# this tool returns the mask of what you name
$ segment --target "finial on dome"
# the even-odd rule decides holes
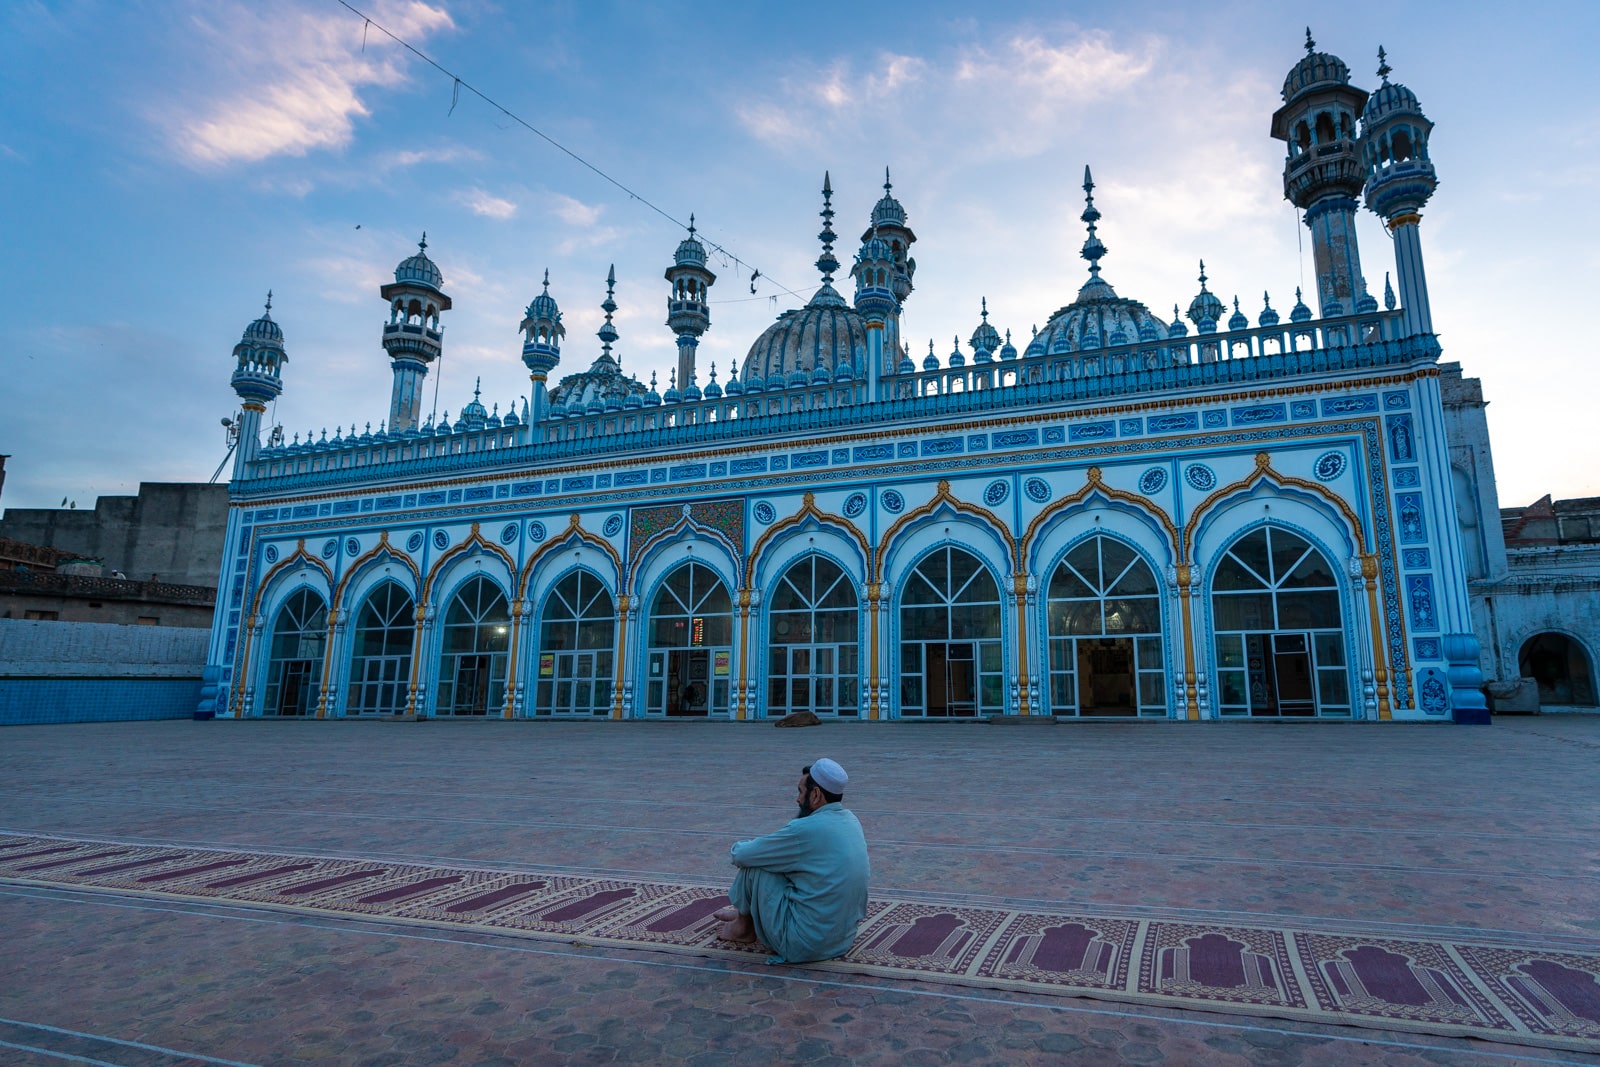
[[[884,187],[886,194],[890,193],[892,190],[892,184],[890,178],[890,169],[886,164],[885,171],[885,180]]]
[[[715,383],[717,376],[715,362],[713,361],[710,367],[710,381]]]
[[[1388,84],[1388,75],[1392,72],[1392,68],[1388,64],[1386,58],[1386,53],[1384,47],[1380,45],[1378,52],[1379,65],[1377,73],[1384,83]]]
[[[1202,292],[1206,291],[1207,276],[1205,272],[1205,266],[1202,258],[1199,262],[1199,274],[1198,279],[1200,283]]]
[[[1316,44],[1312,36],[1311,28],[1307,25],[1306,30],[1305,48],[1308,54],[1313,54],[1315,50]]]
[[[548,293],[549,281],[549,274],[548,267],[544,269],[543,284],[545,292]]]
[[[1092,191],[1094,187],[1090,168],[1086,163],[1083,186],[1086,196],[1086,207],[1080,218],[1087,224],[1088,236],[1080,253],[1090,264],[1091,279],[1098,280],[1100,271],[1099,260],[1107,253],[1107,249],[1097,236],[1097,223],[1102,216],[1093,203]]]
[[[481,394],[481,375],[475,379],[474,400],[477,401]]]
[[[695,217],[694,213],[691,213],[688,230],[690,237],[693,237],[696,231],[695,222]]]
[[[982,320],[986,325],[987,321],[987,304],[986,297],[982,297],[981,302],[982,310],[981,314]]]
[[[823,227],[818,236],[824,246],[822,254],[815,264],[821,272],[824,285],[831,285],[834,274],[841,266],[833,252],[833,246],[836,236],[831,223],[835,213],[831,206],[831,176],[825,171],[824,185],[822,189],[824,204],[820,214],[823,219]]]
[[[612,345],[617,339],[619,335],[612,321],[613,315],[618,306],[614,300],[615,274],[614,264],[611,264],[608,270],[606,299],[601,305],[606,317],[604,322],[597,335],[603,341],[603,358],[612,358]]]
[[[269,289],[266,299],[265,306],[266,311],[270,316],[270,312],[272,305],[273,292]]]
[[[419,244],[419,252],[425,253],[427,245],[426,238],[426,232],[423,230]]]

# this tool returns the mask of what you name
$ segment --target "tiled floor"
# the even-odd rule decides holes
[[[1030,727],[831,724],[811,731],[694,723],[149,723],[11,728],[0,732],[0,829],[149,841],[694,880],[726,877],[726,845],[787,819],[798,766],[827,753],[852,772],[847,802],[866,826],[880,890],[949,903],[1028,903],[1154,917],[1421,933],[1462,931],[1600,949],[1600,718],[1541,716],[1478,729],[1412,725],[1094,724]],[[542,943],[238,907],[0,884],[0,1063],[287,1063],[846,1062],[1344,1064],[1595,1062],[1574,1052],[805,971],[581,944]]]

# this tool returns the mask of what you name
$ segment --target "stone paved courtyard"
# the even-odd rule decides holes
[[[147,842],[694,881],[727,879],[727,843],[772,829],[789,816],[797,768],[821,754],[839,759],[853,775],[847,801],[868,830],[876,892],[941,902],[1096,909],[1097,913],[1432,935],[1465,930],[1600,952],[1600,716],[1537,716],[1475,729],[1417,725],[1107,724],[1013,727],[959,724],[832,724],[804,730],[712,723],[171,722],[10,728],[0,732],[0,830]],[[851,1063],[1487,1064],[1600,1062],[1600,1057],[1508,1044],[864,976],[670,953],[447,930],[238,905],[0,882],[0,1064],[194,1064]]]

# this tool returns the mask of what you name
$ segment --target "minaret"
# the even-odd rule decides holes
[[[522,359],[529,370],[532,384],[532,408],[529,414],[530,424],[544,421],[548,410],[547,378],[558,362],[560,355],[560,342],[566,333],[556,301],[549,294],[549,274],[547,268],[544,275],[544,291],[530,302],[520,327],[524,335]]]
[[[615,279],[614,264],[610,264],[608,271],[606,299],[600,305],[605,314],[605,320],[597,334],[602,341],[602,354],[590,371],[598,369],[606,363],[620,370],[620,364],[612,352],[612,346],[619,339],[619,334],[613,323],[613,314],[619,308],[614,299]]]
[[[419,425],[422,402],[422,385],[431,363],[441,355],[442,329],[439,320],[440,313],[451,308],[451,300],[442,290],[442,273],[426,254],[426,236],[424,232],[417,254],[402,261],[395,269],[395,282],[381,286],[380,293],[390,306],[390,318],[383,331],[383,345],[392,361],[394,376],[388,425],[391,432],[413,430]]]
[[[237,438],[232,477],[237,480],[244,478],[248,466],[257,456],[260,446],[260,423],[267,404],[282,393],[281,366],[287,360],[281,328],[270,318],[272,292],[268,292],[264,314],[248,326],[234,349],[236,365],[230,382],[243,404],[237,426]]]
[[[1357,133],[1357,119],[1367,99],[1366,92],[1349,84],[1349,69],[1338,57],[1318,52],[1308,27],[1305,46],[1307,53],[1288,75],[1282,89],[1284,104],[1272,116],[1271,135],[1289,145],[1283,176],[1285,197],[1304,213],[1304,223],[1311,232],[1320,312],[1324,317],[1352,313],[1363,288],[1355,222],[1357,200],[1365,175]]]
[[[885,322],[883,346],[885,352],[882,370],[886,373],[894,373],[903,353],[900,313],[913,288],[913,280],[916,269],[915,259],[910,256],[910,248],[917,238],[907,224],[907,212],[893,195],[889,169],[885,168],[884,194],[872,210],[871,223],[862,236],[863,244],[876,236],[888,247],[893,267],[887,279],[889,288],[895,299],[896,306]]]
[[[1419,234],[1420,212],[1439,184],[1428,153],[1428,138],[1434,124],[1425,117],[1415,95],[1405,86],[1388,82],[1391,69],[1380,46],[1378,71],[1383,84],[1368,98],[1362,116],[1361,142],[1366,171],[1364,196],[1367,207],[1384,220],[1393,238],[1404,326],[1406,334],[1431,334],[1433,330]]]
[[[668,317],[665,323],[676,333],[679,354],[677,374],[679,380],[689,384],[695,380],[695,359],[699,339],[710,326],[707,290],[716,280],[716,275],[707,268],[706,249],[697,238],[692,214],[687,236],[677,247],[673,265],[665,271],[665,279],[673,286],[668,298]]]

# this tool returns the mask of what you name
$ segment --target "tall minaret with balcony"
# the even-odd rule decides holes
[[[672,287],[668,297],[668,317],[665,323],[676,333],[678,349],[677,381],[686,387],[696,379],[696,353],[699,339],[710,326],[707,291],[717,278],[707,267],[706,249],[696,236],[694,218],[691,214],[687,237],[677,246],[673,265],[665,271],[665,277]]]
[[[543,422],[548,412],[547,377],[560,360],[560,340],[566,335],[561,313],[555,300],[549,294],[549,271],[545,270],[543,292],[531,301],[519,328],[524,332],[522,359],[529,370],[532,386],[529,426],[536,426]]]
[[[1384,220],[1394,242],[1404,326],[1408,334],[1431,334],[1433,330],[1419,232],[1422,210],[1439,183],[1428,153],[1428,138],[1434,124],[1424,116],[1415,94],[1405,86],[1388,81],[1391,70],[1380,46],[1378,72],[1383,84],[1368,98],[1362,116],[1361,142],[1366,172],[1364,196],[1367,207]]]
[[[866,397],[870,400],[880,399],[880,383],[882,376],[894,373],[899,359],[898,354],[886,356],[888,324],[898,318],[900,306],[891,287],[897,268],[888,242],[869,231],[853,263],[851,271],[855,284],[854,308],[864,317],[867,337],[865,380]]]
[[[271,294],[269,290],[264,313],[247,327],[233,352],[237,365],[231,377],[231,384],[241,401],[241,414],[235,428],[237,433],[232,478],[237,481],[245,476],[248,466],[257,456],[260,446],[260,424],[267,405],[282,393],[281,368],[287,357],[283,344],[283,330],[270,318]]]
[[[1285,197],[1304,213],[1304,222],[1311,233],[1320,312],[1323,317],[1353,313],[1364,289],[1355,224],[1358,201],[1365,175],[1357,133],[1357,120],[1368,94],[1349,84],[1349,68],[1336,56],[1318,52],[1308,27],[1305,46],[1307,53],[1288,75],[1282,89],[1283,105],[1272,116],[1271,135],[1289,146],[1283,174]]]
[[[451,308],[451,300],[442,290],[442,272],[425,253],[427,245],[424,233],[417,253],[401,262],[394,271],[395,281],[381,286],[380,293],[390,306],[390,317],[383,330],[383,345],[392,362],[394,376],[388,425],[391,431],[415,430],[419,424],[423,397],[423,384],[430,364],[441,355],[442,329],[439,319],[440,313]]]
[[[882,362],[877,369],[880,373],[894,373],[905,354],[901,332],[900,313],[913,288],[916,261],[910,254],[911,246],[917,239],[907,223],[907,214],[903,206],[893,195],[889,171],[886,166],[883,195],[873,208],[870,225],[861,237],[864,246],[873,238],[881,239],[887,248],[892,266],[886,279],[887,285],[895,300],[895,306],[885,319]]]

